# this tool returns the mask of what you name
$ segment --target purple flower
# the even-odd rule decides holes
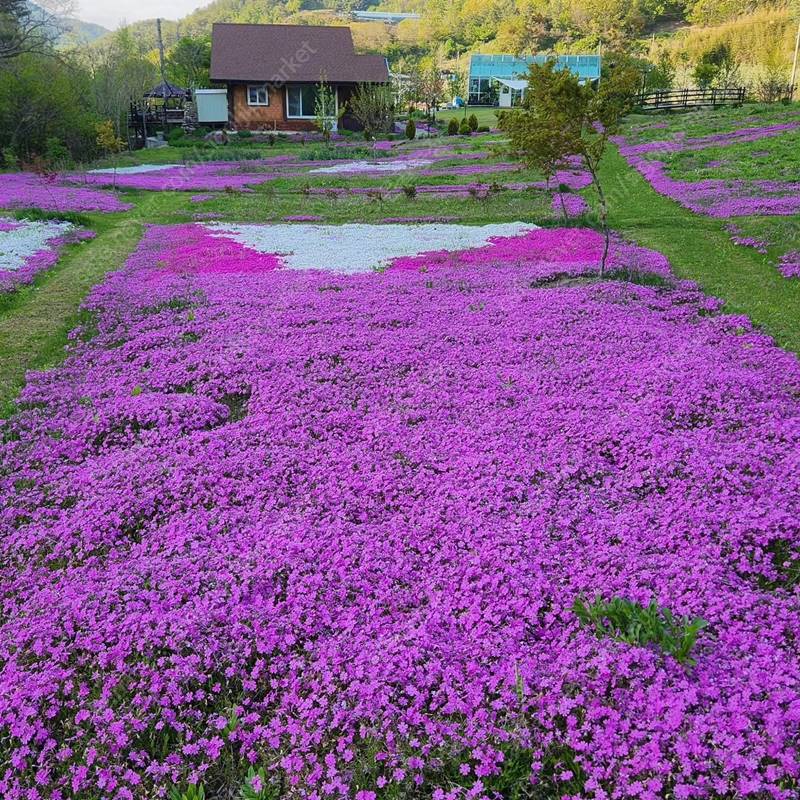
[[[30,373],[15,414],[0,423],[0,593],[0,739],[3,748],[2,797],[164,797],[171,787],[234,775],[239,789],[251,764],[265,764],[297,797],[373,799],[380,787],[450,800],[490,798],[506,759],[522,752],[542,793],[615,798],[712,795],[793,800],[800,766],[800,613],[795,576],[800,512],[800,366],[796,357],[692,284],[672,279],[664,256],[614,238],[610,280],[596,279],[601,234],[581,228],[537,229],[456,254],[420,256],[413,268],[352,275],[281,269],[279,258],[213,235],[201,225],[149,226],[137,250],[85,302],[88,322],[72,334],[65,361],[50,371]],[[707,620],[690,669],[659,650],[595,635],[571,611],[576,597],[623,597]],[[656,269],[664,285],[625,281],[626,276]],[[456,787],[451,777],[460,764],[475,765]]]
[[[84,187],[78,187],[44,179],[37,174],[27,173],[8,173],[0,174],[0,207],[11,208],[37,208],[48,211],[67,211],[82,212],[86,211],[111,212],[123,211],[132,208],[132,204],[122,203],[114,194]]]

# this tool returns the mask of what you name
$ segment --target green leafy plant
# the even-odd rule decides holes
[[[654,599],[647,607],[625,598],[614,598],[607,602],[597,595],[591,604],[580,598],[574,602],[573,611],[582,623],[593,628],[599,638],[610,637],[633,645],[642,646],[655,645],[681,663],[692,665],[695,663],[691,655],[699,634],[708,624],[704,619],[684,616],[676,618],[669,609],[659,607]]]
[[[738,61],[730,45],[724,42],[713,46],[707,50],[700,56],[693,73],[694,80],[700,88],[726,88],[736,85],[740,80],[740,70]]]
[[[477,116],[474,113],[469,116],[467,120],[470,129],[473,133],[478,130],[479,124]]]
[[[253,766],[250,766],[240,792],[240,800],[277,800],[281,793],[280,786],[269,778],[264,767],[260,767],[256,770]]]
[[[336,108],[336,97],[332,88],[323,77],[316,87],[315,110],[315,125],[322,135],[326,143],[330,140],[335,124],[344,112],[344,107],[339,114]]]
[[[363,128],[365,139],[373,139],[376,133],[385,133],[391,131],[394,123],[395,107],[393,93],[389,87],[375,84],[358,84],[349,101],[349,109],[351,113]]]
[[[457,119],[451,118],[448,123],[447,132],[448,136],[453,136],[458,134],[459,126]]]
[[[405,132],[406,139],[411,140],[415,139],[416,135],[416,127],[415,123],[413,119],[409,119],[406,125]]]
[[[205,791],[202,784],[190,784],[183,790],[178,787],[171,787],[169,794],[169,800],[205,800]]]
[[[461,123],[458,128],[458,134],[464,136],[471,135],[472,130],[469,124],[468,120],[464,119]]]

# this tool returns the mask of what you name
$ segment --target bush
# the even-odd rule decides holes
[[[471,132],[477,131],[478,127],[478,121],[477,117],[474,113],[469,116],[467,121]]]
[[[170,146],[175,146],[182,141],[187,137],[183,129],[178,127],[169,132],[166,138],[166,140]]]
[[[391,89],[387,86],[364,84],[360,84],[353,93],[348,104],[348,109],[363,128],[365,139],[374,139],[376,134],[386,133],[392,130],[394,124],[395,112],[394,96]]]
[[[249,130],[243,129],[245,130],[238,130],[237,135],[238,139],[248,139],[252,137],[253,133]]]
[[[482,125],[477,128],[477,132],[482,133],[486,133],[490,132],[490,127],[487,125]]]
[[[468,122],[465,118],[461,123],[458,129],[458,134],[463,136],[467,136],[471,134],[472,130]]]
[[[49,137],[46,141],[44,156],[48,163],[52,166],[61,166],[63,167],[72,165],[73,161],[70,153],[68,149],[58,137]]]
[[[455,118],[451,118],[448,124],[447,130],[447,134],[451,136],[456,135],[459,131],[459,123]]]
[[[413,119],[409,119],[405,129],[405,135],[408,140],[413,140],[416,136],[416,126]]]

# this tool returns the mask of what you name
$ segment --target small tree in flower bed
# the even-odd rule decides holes
[[[549,181],[560,166],[565,165],[570,155],[577,155],[583,161],[598,195],[601,222],[605,237],[605,246],[600,265],[600,274],[604,274],[610,241],[607,199],[599,177],[599,166],[610,136],[619,131],[622,118],[631,110],[639,79],[638,72],[626,59],[614,67],[597,89],[580,83],[578,77],[568,70],[557,68],[555,61],[530,65],[529,88],[521,107],[500,116],[499,125],[509,136],[512,146],[529,165],[542,171]]]
[[[116,190],[116,177],[118,162],[117,155],[124,149],[125,144],[121,138],[117,136],[112,120],[107,120],[97,124],[96,129],[97,136],[96,141],[99,148],[105,154],[113,157],[113,161],[114,177],[113,186]]]
[[[349,110],[363,128],[365,139],[373,139],[376,133],[383,133],[391,131],[394,121],[395,108],[392,92],[388,87],[368,84],[360,84],[353,93],[349,103]]]
[[[331,134],[337,117],[336,112],[336,100],[333,91],[325,80],[321,80],[316,88],[315,111],[315,122],[316,126],[322,135],[326,143],[330,141]]]

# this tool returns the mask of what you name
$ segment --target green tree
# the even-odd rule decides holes
[[[87,50],[85,56],[92,77],[91,90],[91,101],[99,117],[113,120],[118,135],[125,129],[127,113],[131,102],[141,102],[144,93],[158,82],[158,70],[154,62],[148,58],[148,53],[129,29],[122,29],[111,36],[100,45]]]
[[[427,117],[430,118],[432,110],[436,109],[443,99],[445,88],[445,83],[437,57],[430,57],[413,66],[410,73],[411,87],[410,92],[412,99],[424,105]]]
[[[700,88],[716,87],[721,88],[728,88],[738,83],[740,79],[740,70],[738,61],[730,45],[726,42],[722,42],[706,50],[700,57],[695,67],[693,74],[695,81]]]
[[[7,61],[0,70],[0,148],[15,154],[18,160],[25,161],[54,152],[54,140],[58,140],[76,160],[90,157],[95,154],[94,127],[98,119],[92,100],[91,78],[88,72],[72,54],[64,53],[57,58],[45,54],[29,53]]]
[[[24,0],[0,0],[0,63],[27,54],[46,54],[51,52],[57,41],[64,31],[65,27],[61,18],[68,9],[67,5],[59,0],[42,0],[37,4]]]
[[[118,155],[125,147],[125,143],[121,138],[117,136],[114,124],[112,120],[106,120],[96,124],[96,139],[97,145],[101,152],[112,157],[114,170],[113,177],[113,186],[116,190],[116,177],[118,162]]]
[[[170,50],[166,60],[166,68],[169,78],[178,85],[184,88],[208,87],[210,81],[209,73],[210,69],[211,47],[210,39],[206,36],[198,37],[183,36]]]
[[[610,242],[607,196],[599,176],[599,167],[610,137],[619,131],[622,119],[632,109],[640,78],[638,71],[628,59],[612,59],[613,66],[598,88],[580,83],[577,75],[568,70],[558,68],[553,60],[541,65],[530,65],[528,90],[521,107],[500,114],[499,125],[509,136],[513,149],[529,164],[542,170],[549,179],[570,156],[578,156],[591,176],[593,185],[597,193],[604,236],[604,244],[599,273],[604,275]]]
[[[325,141],[329,142],[333,130],[337,119],[336,104],[336,98],[334,93],[329,84],[323,78],[316,87],[315,100],[315,123],[317,128],[322,134]]]
[[[354,91],[349,101],[348,106],[350,112],[363,128],[365,138],[370,139],[377,133],[383,133],[391,131],[394,121],[395,110],[394,97],[390,87],[376,84],[359,84]]]

